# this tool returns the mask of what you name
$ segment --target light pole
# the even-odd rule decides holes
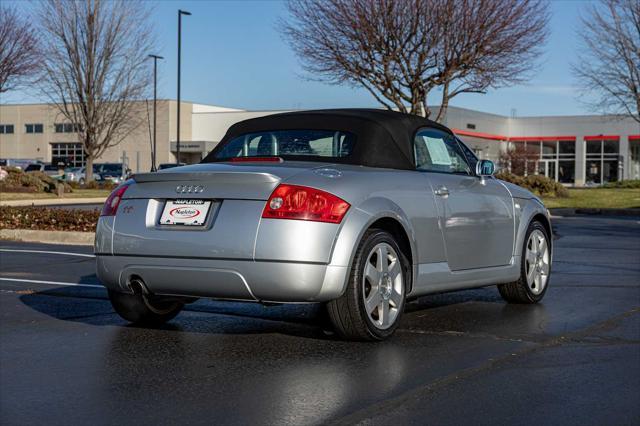
[[[154,86],[153,95],[154,93],[153,110],[154,117],[153,126],[153,143],[152,166],[151,171],[157,171],[156,166],[157,140],[157,103],[157,59],[164,59],[163,57],[158,55],[150,54],[149,57],[153,58],[154,62]]]
[[[191,15],[189,11],[178,10],[178,45],[177,78],[177,136],[176,151],[177,163],[180,164],[180,111],[181,95],[180,91],[181,73],[181,21],[182,15]]]

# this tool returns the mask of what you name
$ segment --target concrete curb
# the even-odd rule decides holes
[[[588,215],[615,216],[625,216],[640,217],[640,208],[629,208],[625,209],[611,208],[552,208],[548,210],[555,216],[565,216]]]
[[[70,205],[93,204],[103,204],[107,197],[79,198],[63,198],[47,199],[16,200],[4,201],[0,201],[0,206],[36,206],[59,205]]]
[[[0,229],[0,240],[8,240],[28,242],[34,242],[54,244],[81,245],[94,245],[95,233],[91,232],[59,231],[31,230],[29,229]]]

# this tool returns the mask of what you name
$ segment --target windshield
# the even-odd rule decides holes
[[[41,169],[41,165],[37,164],[31,164],[26,167],[25,172],[36,171],[40,171]]]
[[[260,157],[277,156],[285,158],[302,156],[307,157],[339,158],[349,156],[352,152],[355,141],[355,136],[348,132],[329,130],[278,130],[244,134],[229,141],[223,146],[216,149],[213,161],[229,159],[239,157]]]

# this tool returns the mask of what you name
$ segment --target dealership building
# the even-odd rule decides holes
[[[509,117],[450,106],[445,123],[480,157],[503,162],[508,158],[507,152],[526,152],[523,174],[542,174],[569,186],[597,185],[618,180],[640,179],[640,124],[631,118],[601,115],[565,116]],[[0,159],[24,159],[78,166],[84,165],[84,153],[75,133],[74,125],[65,121],[51,104],[22,104],[18,105],[0,105]],[[229,126],[244,119],[277,113],[282,111],[254,111],[183,102],[181,106],[180,139],[181,162],[196,163],[221,140]],[[135,113],[142,124],[119,144],[109,149],[95,162],[125,162],[133,172],[149,171],[151,166],[153,109],[151,103],[137,102]],[[176,162],[177,101],[172,100],[160,100],[157,109],[157,164]]]

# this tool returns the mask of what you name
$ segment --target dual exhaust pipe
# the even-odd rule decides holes
[[[149,290],[143,279],[138,276],[131,276],[127,282],[127,286],[131,293],[137,296],[144,296],[145,299],[161,298],[165,301],[175,301],[186,304],[195,302],[199,299],[197,297],[179,296],[160,296],[156,295]]]
[[[129,280],[127,284],[128,287],[131,292],[136,295],[149,295],[150,293],[146,285],[143,280],[139,277],[132,276]]]

